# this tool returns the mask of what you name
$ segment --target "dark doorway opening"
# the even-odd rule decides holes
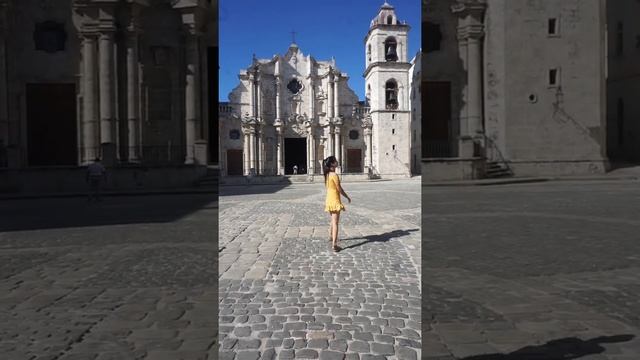
[[[451,121],[451,82],[435,82],[427,81],[422,83],[422,105],[423,109],[422,124],[423,134],[422,151],[423,157],[429,158],[440,157],[449,157],[453,156],[451,146],[449,125]]]
[[[54,166],[77,165],[78,161],[77,154],[77,136],[76,93],[75,84],[27,84],[26,89],[27,119],[28,166]]]
[[[217,164],[219,163],[219,131],[218,108],[217,106],[218,102],[218,47],[209,47],[207,52],[208,86],[209,124],[209,158],[210,163]]]
[[[346,169],[348,173],[363,173],[362,162],[362,149],[347,149],[347,160]]]
[[[243,175],[243,150],[233,150],[229,149],[231,150],[227,150],[227,175],[232,176],[239,176]]]
[[[307,149],[306,138],[285,138],[284,150],[285,156],[285,174],[290,175],[294,173],[293,167],[297,165],[297,174],[306,174],[307,172],[306,166],[307,162]]]

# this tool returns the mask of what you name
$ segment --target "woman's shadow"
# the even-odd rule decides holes
[[[350,248],[354,248],[360,246],[370,243],[379,242],[387,242],[392,239],[410,235],[412,232],[419,231],[419,229],[410,229],[408,230],[396,230],[388,232],[382,234],[363,236],[365,237],[354,237],[343,239],[341,240],[359,240],[363,239],[365,240],[354,244],[342,247],[343,250],[346,250]]]
[[[634,338],[634,335],[627,334],[623,335],[607,336],[602,336],[586,340],[582,340],[574,337],[553,340],[541,345],[524,347],[508,354],[490,354],[466,357],[459,360],[565,360],[578,359],[584,356],[603,353],[607,350],[599,344],[606,343],[614,343],[627,342]]]

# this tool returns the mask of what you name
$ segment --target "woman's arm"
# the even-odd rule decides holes
[[[338,175],[336,174],[335,176],[337,188],[338,188],[340,194],[341,194],[348,199],[349,203],[351,203],[351,199],[350,198],[343,189],[340,183],[340,181]]]

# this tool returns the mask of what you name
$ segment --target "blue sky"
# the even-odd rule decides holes
[[[292,41],[292,31],[296,31],[295,38],[300,49],[305,55],[309,54],[318,60],[330,60],[333,55],[339,69],[350,76],[349,84],[362,101],[364,97],[364,38],[369,28],[370,23],[385,0],[322,0],[318,1],[302,0],[219,0],[219,50],[220,58],[219,101],[228,101],[228,94],[239,82],[238,77],[239,71],[246,68],[251,62],[253,53],[259,58],[270,58],[275,54],[284,54]],[[420,36],[421,0],[387,0],[395,9],[398,19],[406,21],[411,27],[409,34],[409,58],[413,58],[420,47]]]

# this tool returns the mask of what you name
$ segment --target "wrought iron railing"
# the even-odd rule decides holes
[[[422,142],[423,158],[445,158],[454,156],[453,149],[451,141],[447,140],[428,140]]]
[[[218,109],[220,114],[228,114],[233,112],[233,108],[231,105],[227,104],[219,104],[219,109]]]

